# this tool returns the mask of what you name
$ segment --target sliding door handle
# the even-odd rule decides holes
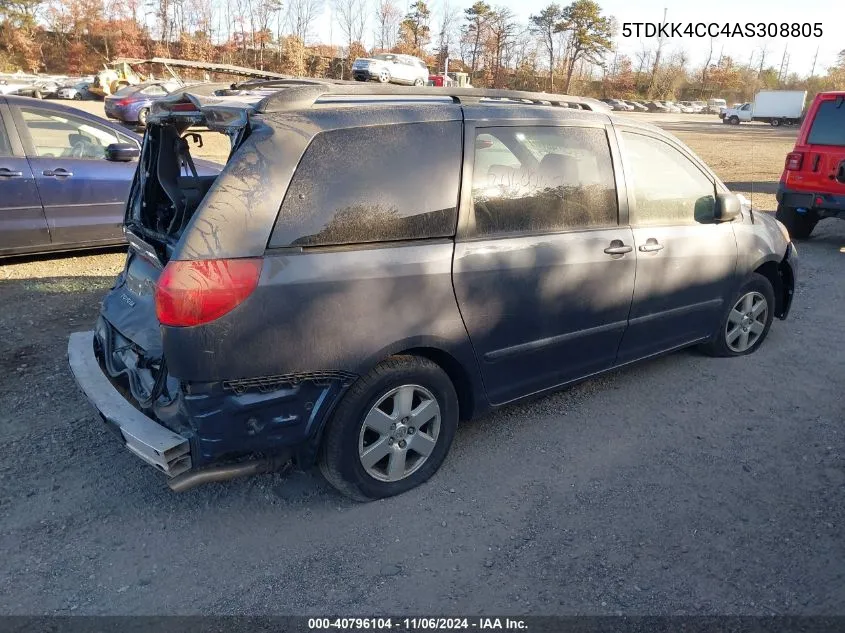
[[[656,252],[661,250],[665,247],[663,245],[658,243],[656,239],[650,237],[645,244],[639,246],[639,252]]]

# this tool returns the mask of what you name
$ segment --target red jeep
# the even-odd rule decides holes
[[[808,238],[819,220],[826,217],[845,217],[845,91],[818,93],[808,110],[793,151],[787,155],[777,194],[778,206],[776,216],[786,227],[793,238],[802,239]]]

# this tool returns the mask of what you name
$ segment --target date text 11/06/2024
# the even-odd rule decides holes
[[[480,617],[476,618],[449,618],[427,617],[397,618],[308,618],[308,630],[327,630],[336,629],[340,630],[401,631],[425,630],[430,631],[461,630],[527,630],[528,626],[523,619],[513,618]]]
[[[744,38],[767,37],[818,38],[823,36],[823,30],[822,23],[714,23],[637,23],[625,22],[622,26],[622,36],[641,38],[668,37],[672,38],[691,37],[706,38],[725,37]]]

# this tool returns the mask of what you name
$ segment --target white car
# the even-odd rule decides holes
[[[368,58],[357,58],[352,67],[352,73],[355,80],[362,81],[376,80],[382,83],[394,83],[408,85],[423,86],[427,84],[429,79],[429,70],[424,61],[414,56],[399,54],[378,54]]]
[[[698,105],[696,102],[682,101],[677,104],[680,108],[682,113],[687,113],[696,114],[702,111],[703,107]]]
[[[82,82],[71,85],[64,86],[60,88],[57,94],[58,98],[63,99],[81,100],[86,92],[90,82]]]

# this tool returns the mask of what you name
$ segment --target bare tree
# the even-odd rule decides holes
[[[765,42],[761,50],[760,62],[758,72],[758,78],[761,76],[765,66],[765,64],[767,49]]]
[[[552,3],[542,10],[539,14],[530,16],[531,29],[539,38],[548,56],[549,64],[549,87],[550,91],[554,92],[554,72],[559,36],[556,28],[562,18],[562,9],[558,4]]]
[[[657,40],[657,48],[655,52],[654,61],[652,67],[651,75],[647,92],[647,97],[652,97],[655,87],[656,78],[660,65],[661,57],[663,52],[663,48],[665,44],[665,37],[661,36]],[[667,9],[664,8],[664,14],[662,23],[666,22]]]
[[[452,51],[452,45],[455,39],[456,33],[455,33],[460,11],[449,4],[448,0],[443,3],[437,35],[437,42],[435,54],[437,59],[437,72],[442,72],[446,70],[446,63]]]
[[[490,47],[492,55],[492,61],[491,68],[493,87],[498,88],[502,86],[501,70],[503,66],[507,64],[509,53],[517,28],[513,12],[508,7],[500,7],[492,12],[489,22],[490,36]]]
[[[395,4],[395,0],[379,0],[376,9],[376,47],[382,50],[391,50],[395,45],[399,26],[402,16],[401,9]]]
[[[703,91],[706,87],[707,76],[711,60],[712,62],[713,50],[714,38],[711,37],[710,40],[709,53],[706,61],[703,66],[702,71],[702,76],[701,80],[702,86]],[[750,66],[750,60],[749,63]]]
[[[361,43],[363,39],[363,35],[366,24],[367,9],[366,4],[366,0],[333,0],[334,11],[339,27],[346,37],[347,43],[347,65],[351,64],[351,53],[354,43]],[[345,72],[342,67],[341,74]]]
[[[322,10],[322,0],[289,0],[287,12],[287,20],[290,33],[304,43],[308,38],[312,31],[314,23],[319,16]]]
[[[474,75],[479,66],[479,62],[487,46],[489,35],[489,25],[492,15],[492,8],[485,2],[479,0],[464,11],[466,22],[463,32],[463,36],[466,41],[470,59],[470,74]]]
[[[259,68],[264,69],[264,56],[266,45],[272,38],[271,23],[276,15],[280,13],[282,9],[282,4],[281,0],[257,0],[255,9],[259,54]]]

